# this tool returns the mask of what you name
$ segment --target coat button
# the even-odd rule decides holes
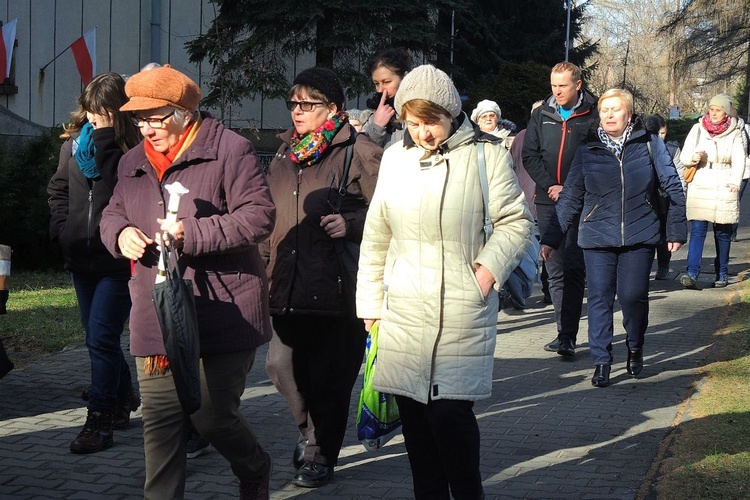
[[[156,203],[160,206],[163,206],[164,203],[163,200],[160,200]]]
[[[296,254],[296,250],[292,250],[291,253],[293,255],[295,255]]]
[[[317,300],[317,296],[313,296],[313,299],[316,300]]]

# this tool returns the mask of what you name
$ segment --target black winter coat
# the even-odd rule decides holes
[[[568,175],[572,161],[578,147],[586,141],[587,133],[592,122],[598,122],[598,116],[596,111],[597,99],[586,90],[582,88],[577,106],[568,120],[564,120],[556,110],[554,97],[550,96],[546,99],[545,104],[534,110],[529,121],[523,145],[523,166],[536,184],[535,204],[554,205],[547,193],[550,186],[564,184]]]
[[[578,243],[581,248],[625,247],[641,244],[656,245],[661,241],[660,222],[656,205],[657,183],[671,196],[666,225],[666,241],[684,243],[687,239],[687,223],[685,213],[685,199],[677,171],[663,142],[657,136],[646,132],[640,120],[636,119],[631,135],[624,145],[621,160],[608,150],[598,137],[595,126],[591,127],[586,144],[578,148],[556,208],[557,218],[552,217],[551,228],[542,236],[542,243],[557,248],[570,225],[580,216]],[[656,166],[652,166],[647,144],[650,140]]]
[[[118,162],[124,153],[115,140],[114,128],[108,127],[93,130],[93,139],[96,149],[95,158],[101,177],[95,180],[89,179],[81,172],[72,151],[73,143],[78,138],[70,138],[63,143],[60,151],[58,168],[47,186],[49,197],[48,202],[51,214],[50,229],[50,236],[53,242],[57,242],[63,254],[66,269],[75,273],[83,273],[104,276],[130,276],[130,261],[117,259],[106,249],[101,240],[99,226],[102,212],[109,202],[116,184]]]

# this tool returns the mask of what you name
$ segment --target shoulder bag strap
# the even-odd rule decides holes
[[[352,142],[347,146],[346,151],[344,168],[338,190],[338,197],[335,208],[336,213],[340,213],[342,204],[347,192],[347,183],[352,160],[353,156],[354,146],[356,142],[356,133],[352,135]]]
[[[484,213],[483,230],[485,234],[485,242],[487,242],[492,234],[494,229],[492,223],[489,213],[489,190],[485,156],[484,147],[484,142],[477,142],[477,147],[478,169],[482,193],[484,208]]]

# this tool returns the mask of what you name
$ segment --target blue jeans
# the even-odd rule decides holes
[[[98,276],[76,273],[70,273],[76,293],[83,326],[86,333],[86,343],[89,352],[91,365],[91,387],[89,391],[89,400],[88,409],[92,411],[113,412],[117,406],[118,398],[124,399],[132,386],[132,377],[121,347],[120,338],[130,311],[131,302],[128,285],[129,277],[116,277]]]
[[[654,256],[654,245],[637,245],[620,248],[584,249],[584,255],[588,280],[588,305],[589,347],[595,365],[611,365],[613,360],[612,352],[613,330],[613,307],[616,294],[623,314],[623,323],[626,333],[626,345],[632,352],[643,347],[648,321],[649,306],[648,301],[649,275]]]
[[[691,223],[691,228],[688,245],[687,270],[687,274],[694,278],[700,274],[702,257],[709,222],[705,221],[693,220]],[[732,224],[718,224],[714,223],[713,228],[716,251],[716,258],[714,262],[716,278],[726,278],[728,270],[728,265],[731,242],[731,238]]]

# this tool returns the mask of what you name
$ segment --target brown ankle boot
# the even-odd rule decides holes
[[[113,446],[113,432],[112,413],[96,412],[89,409],[86,421],[83,428],[76,438],[70,445],[70,452],[78,454],[83,454],[94,453]]]

